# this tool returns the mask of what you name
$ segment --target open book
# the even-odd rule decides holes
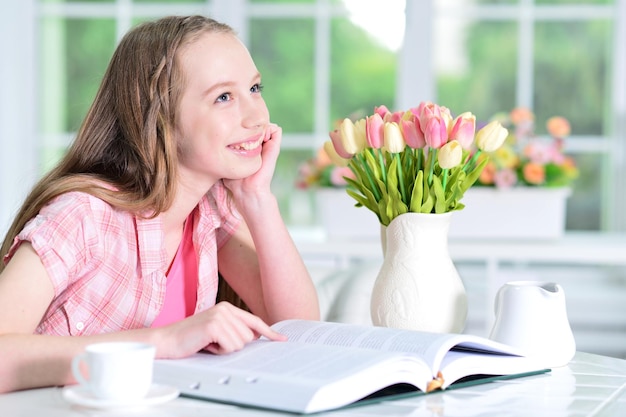
[[[271,327],[290,338],[285,342],[274,342],[262,338],[251,343],[238,352],[225,355],[199,353],[188,358],[172,360],[156,360],[154,370],[154,382],[176,386],[183,395],[216,401],[303,414],[339,408],[373,396],[377,393],[402,390],[423,393],[447,388],[453,383],[468,379],[487,378],[482,381],[492,380],[494,376],[520,376],[548,371],[530,358],[524,357],[511,347],[477,336],[461,334],[440,334],[327,322],[286,320]]]

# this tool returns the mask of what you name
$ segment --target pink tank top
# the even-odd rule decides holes
[[[182,240],[167,275],[166,293],[164,303],[161,311],[152,324],[152,327],[160,327],[183,319],[194,314],[197,298],[198,272],[198,266],[196,254],[193,243],[193,223],[194,211],[190,214],[185,223]]]

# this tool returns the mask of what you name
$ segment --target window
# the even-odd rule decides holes
[[[284,144],[273,186],[279,198],[284,216],[291,225],[309,225],[315,223],[310,192],[293,189],[297,167],[327,139],[327,133],[338,119],[357,113],[370,112],[375,105],[385,104],[391,108],[406,108],[424,100],[434,100],[456,111],[472,110],[480,119],[521,104],[535,110],[538,124],[557,113],[570,119],[574,131],[566,149],[575,156],[582,172],[568,206],[568,229],[573,230],[626,230],[626,198],[623,194],[626,152],[624,110],[626,60],[623,48],[626,0],[422,0],[418,1],[390,0],[211,0],[26,0],[9,11],[23,24],[7,25],[1,33],[6,40],[28,30],[28,36],[21,40],[30,54],[24,62],[36,62],[35,70],[9,73],[8,81],[16,77],[31,88],[24,98],[14,89],[3,102],[27,100],[26,108],[35,108],[34,116],[21,114],[20,127],[32,123],[32,139],[6,145],[9,153],[31,156],[30,163],[17,166],[16,158],[3,157],[1,169],[4,176],[38,167],[39,176],[64,152],[85,114],[118,39],[136,22],[172,14],[207,14],[233,25],[249,48],[264,78],[264,94],[274,121],[284,127]],[[0,222],[11,218],[18,189],[3,182]],[[15,121],[13,128],[3,126],[0,134],[14,136],[24,132]],[[404,48],[400,48],[403,32],[405,36]]]

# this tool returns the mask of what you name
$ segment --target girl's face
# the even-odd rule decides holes
[[[206,33],[182,50],[180,61],[186,85],[181,97],[176,132],[178,144],[180,174],[183,181],[199,186],[210,187],[221,178],[240,179],[251,175],[261,168],[261,151],[265,130],[269,122],[269,113],[261,93],[261,77],[245,46],[233,34],[215,33]]]

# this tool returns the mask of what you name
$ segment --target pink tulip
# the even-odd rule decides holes
[[[447,127],[448,132],[450,132],[452,128],[453,124],[453,118],[450,111],[447,107],[443,106],[439,106],[439,110],[440,114],[444,121]]]
[[[436,149],[441,148],[448,141],[447,128],[445,121],[441,117],[433,116],[428,117],[430,118],[425,119],[426,123],[424,130],[424,135],[426,143],[429,147]],[[420,119],[420,125],[422,122]]]
[[[330,137],[334,152],[341,157],[347,159],[351,158],[354,155],[346,151],[343,145],[341,137],[341,133],[338,128],[328,133]]]
[[[454,121],[452,125],[453,126],[449,135],[449,140],[457,140],[463,149],[469,150],[472,146],[475,134],[476,118],[471,112],[465,112],[458,116]]]
[[[407,145],[413,149],[417,149],[424,148],[426,144],[425,138],[423,133],[419,125],[419,120],[413,116],[412,120],[402,120],[401,123],[402,132]]]
[[[385,119],[386,122],[391,122],[399,124],[403,117],[404,113],[405,112],[399,111],[387,115],[387,116]]]
[[[384,123],[382,117],[379,113],[375,113],[371,116],[367,117],[366,122],[366,134],[367,142],[370,147],[375,149],[379,149],[383,146],[384,142]]]
[[[344,167],[348,165],[352,156],[352,155],[348,158],[344,158],[337,153],[335,145],[330,141],[326,141],[323,145],[324,150],[334,165],[341,167]]]
[[[420,121],[421,109],[420,107],[414,107],[407,111],[407,113],[411,113],[416,123],[416,125],[422,132],[422,136],[423,134],[423,126]]]
[[[390,113],[390,112],[386,106],[385,105],[381,105],[374,108],[374,113],[380,115],[380,116],[383,120],[387,114]]]
[[[426,133],[425,130],[428,123],[428,119],[432,117],[441,117],[439,106],[431,102],[422,102],[418,107],[419,120],[420,124],[424,130],[424,133]]]

